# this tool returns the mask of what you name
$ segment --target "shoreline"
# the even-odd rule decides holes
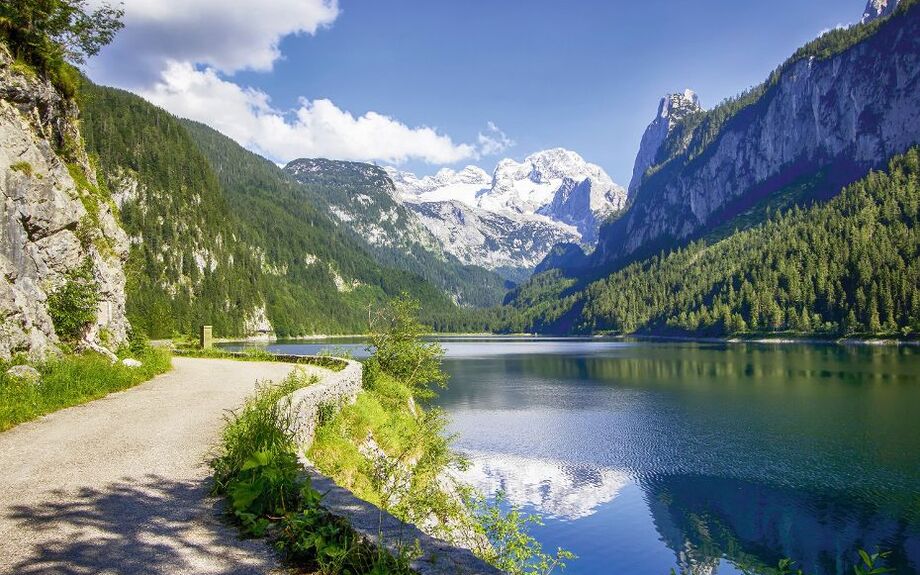
[[[865,346],[890,347],[920,347],[920,340],[909,340],[890,338],[867,339],[859,338],[837,338],[797,337],[783,336],[774,338],[761,336],[751,337],[733,337],[677,336],[641,334],[615,335],[611,334],[561,335],[522,333],[508,334],[482,333],[427,333],[424,337],[450,338],[475,340],[479,338],[498,339],[582,340],[608,340],[629,341],[707,343],[730,344],[773,344],[790,345],[799,344],[822,345]],[[341,339],[353,339],[366,338],[369,334],[313,334],[315,335],[280,338],[272,336],[256,336],[229,338],[214,338],[214,343],[222,344],[231,343],[279,343],[305,341],[314,341],[318,342]],[[152,344],[171,344],[171,340],[154,340]]]

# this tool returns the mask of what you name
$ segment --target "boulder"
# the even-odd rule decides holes
[[[9,368],[5,373],[10,377],[33,384],[37,384],[41,380],[41,375],[39,371],[33,367],[26,365],[19,365]]]

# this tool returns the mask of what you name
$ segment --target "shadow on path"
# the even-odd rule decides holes
[[[50,572],[77,575],[104,572],[125,574],[168,573],[250,574],[273,571],[276,565],[272,551],[263,542],[240,540],[234,528],[223,522],[218,500],[208,497],[208,482],[177,482],[151,475],[138,479],[126,479],[101,488],[83,488],[76,492],[52,491],[40,505],[10,505],[8,516],[24,541],[39,540],[30,550],[20,549],[30,555],[13,560],[12,572],[27,575]],[[0,564],[10,561],[10,557],[0,558]]]

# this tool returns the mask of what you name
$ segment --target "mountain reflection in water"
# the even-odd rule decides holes
[[[920,572],[920,349],[908,347],[627,342],[568,339],[476,339],[444,340],[450,383],[437,401],[449,414],[458,449],[472,458],[466,477],[489,494],[503,489],[511,502],[544,516],[545,525],[533,530],[546,549],[569,548],[580,557],[566,568],[565,574],[666,575],[672,567],[681,574],[772,574],[778,558],[791,557],[810,575],[850,574],[857,548],[892,550],[891,564],[899,575]],[[335,342],[281,343],[269,347],[281,353],[307,353],[335,346]],[[351,340],[352,350],[364,345]]]

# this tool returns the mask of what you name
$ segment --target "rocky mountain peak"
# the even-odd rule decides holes
[[[864,24],[880,18],[886,17],[892,13],[898,5],[900,0],[868,0],[867,5],[864,11],[861,21]]]
[[[686,117],[703,109],[696,93],[688,88],[682,92],[665,95],[660,101],[657,114],[644,133],[640,144],[640,148],[635,161],[633,173],[629,186],[629,195],[633,194],[640,184],[645,173],[655,162],[659,149],[676,125]]]
[[[512,159],[500,160],[491,176],[477,166],[469,166],[459,171],[444,168],[432,176],[419,177],[390,167],[385,168],[402,200],[418,213],[426,227],[441,240],[447,251],[462,261],[491,269],[502,268],[529,269],[542,259],[555,242],[578,242],[587,245],[595,243],[600,223],[625,204],[626,192],[599,166],[589,163],[576,152],[562,148],[554,148],[536,152],[519,161]],[[487,254],[491,245],[496,254]],[[486,226],[478,232],[475,226]]]

